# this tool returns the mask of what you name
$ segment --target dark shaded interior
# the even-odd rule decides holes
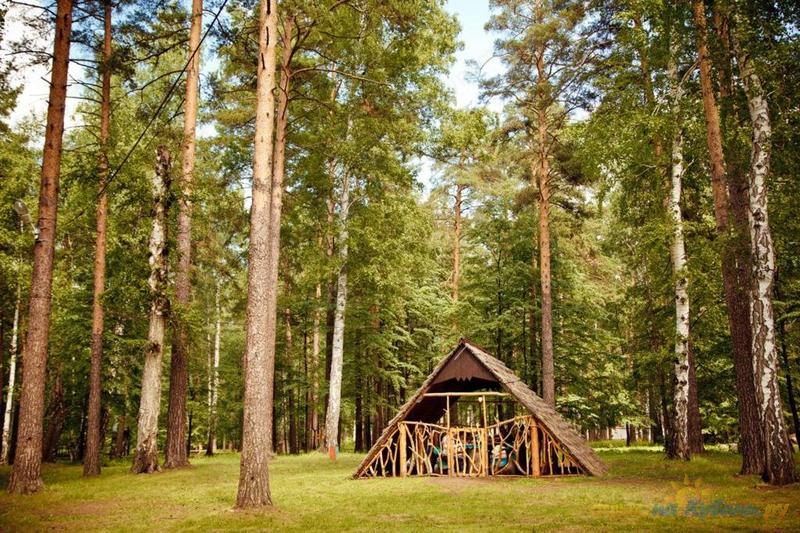
[[[462,347],[434,378],[427,392],[432,393],[449,392],[502,391],[502,387],[486,367],[464,348]],[[409,412],[405,420],[435,423],[444,416],[447,403],[446,397],[430,397],[422,396]],[[457,402],[457,398],[451,397],[450,401],[451,407]]]

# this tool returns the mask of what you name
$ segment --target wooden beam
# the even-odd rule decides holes
[[[532,450],[531,454],[532,464],[532,476],[541,476],[539,443],[538,434],[538,426],[535,418],[531,417],[531,446]]]
[[[407,442],[407,433],[405,424],[401,422],[400,425],[399,446],[400,476],[402,478],[406,477],[407,473],[407,452],[406,448]]]
[[[427,397],[475,397],[486,396],[507,397],[511,394],[503,392],[487,391],[485,392],[448,392],[430,393],[426,393],[422,396]]]
[[[455,466],[456,462],[454,456],[453,449],[454,451],[453,442],[453,431],[448,427],[448,440],[447,444],[448,452],[448,475],[453,477],[453,473]]]
[[[489,463],[488,454],[488,432],[485,426],[481,431],[482,444],[481,457],[481,462],[482,476],[485,477],[488,475],[488,467]]]

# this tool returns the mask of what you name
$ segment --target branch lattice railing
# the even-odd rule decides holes
[[[363,474],[368,477],[404,476],[413,475],[475,477],[491,475],[509,475],[540,476],[581,474],[583,470],[558,441],[530,415],[514,417],[485,427],[450,427],[420,422],[400,422],[376,454]]]

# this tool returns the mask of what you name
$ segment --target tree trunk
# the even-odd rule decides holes
[[[545,402],[554,407],[555,399],[551,280],[551,254],[549,216],[550,200],[550,173],[548,147],[548,111],[550,104],[548,97],[549,90],[545,61],[546,43],[540,39],[535,49],[537,98],[536,107],[536,137],[535,172],[538,188],[539,226],[539,255],[541,298],[541,333],[542,367],[542,396]],[[540,25],[544,23],[544,5],[537,1],[534,12],[536,23]]]
[[[19,325],[21,302],[21,280],[18,274],[16,293],[15,307],[13,321],[10,349],[8,383],[5,402],[2,432],[2,440],[0,452],[0,464],[9,464],[10,455],[9,452],[11,441],[11,431],[12,427],[11,422],[13,410],[15,382],[16,378],[16,367],[18,355]]]
[[[342,381],[345,316],[347,296],[347,286],[348,230],[347,223],[349,208],[349,176],[344,172],[342,179],[342,187],[340,195],[339,228],[339,255],[341,263],[337,281],[337,290],[330,378],[329,383],[329,400],[326,412],[326,444],[330,459],[335,460],[339,444],[339,436],[338,431],[341,403],[341,387]]]
[[[682,91],[674,56],[674,46],[670,46],[669,73],[673,88],[672,103],[675,120],[671,162],[671,188],[668,202],[673,232],[670,252],[673,271],[674,286],[676,335],[675,342],[675,371],[676,383],[674,404],[676,414],[674,427],[675,445],[675,456],[680,459],[689,460],[691,455],[689,440],[688,406],[689,402],[689,339],[690,315],[686,261],[686,255],[683,232],[683,222],[680,204],[684,169],[682,124],[680,107],[682,96]]]
[[[312,338],[311,363],[309,371],[311,375],[311,385],[309,395],[309,404],[307,424],[307,450],[315,449],[319,444],[319,415],[318,411],[319,395],[319,366],[320,344],[320,333],[321,311],[320,307],[321,293],[321,284],[318,282],[315,289],[315,303]]]
[[[151,473],[159,470],[157,445],[161,392],[161,373],[165,324],[169,308],[169,303],[166,293],[168,280],[167,263],[167,214],[169,206],[168,198],[171,181],[170,175],[171,157],[167,148],[163,145],[158,147],[156,168],[152,183],[152,190],[154,202],[152,228],[149,245],[150,276],[148,282],[151,299],[148,339],[142,376],[141,396],[138,420],[137,443],[131,471],[135,473]]]
[[[542,388],[543,398],[550,406],[555,406],[554,362],[553,353],[552,318],[551,267],[550,232],[549,225],[549,201],[550,197],[549,174],[549,164],[546,145],[547,139],[547,124],[546,109],[538,112],[539,128],[538,180],[539,192],[539,238],[541,298],[541,329],[542,367]]]
[[[62,376],[62,368],[59,366],[56,370],[56,375],[52,390],[50,402],[45,417],[48,421],[47,430],[44,435],[42,444],[43,448],[42,459],[45,462],[55,462],[59,442],[67,412],[66,405],[64,401],[64,390]]]
[[[780,339],[781,352],[781,356],[786,376],[786,381],[787,395],[795,433],[796,442],[800,448],[800,418],[798,415],[798,411],[796,402],[793,382],[792,378],[785,337],[785,329],[784,320],[778,321],[778,331]],[[776,289],[776,298],[781,299]],[[777,287],[777,279],[776,284]]]
[[[355,391],[355,408],[354,415],[355,435],[354,452],[365,452],[363,424],[363,371],[362,355],[360,349],[356,353],[358,358],[355,363],[355,381],[354,385]]]
[[[744,223],[747,207],[745,184],[734,183],[735,173],[729,183],[724,158],[719,115],[713,90],[712,69],[707,39],[707,27],[703,0],[693,0],[694,21],[696,25],[701,87],[706,124],[706,139],[709,152],[716,230],[719,236],[729,242],[722,251],[722,276],[731,337],[740,426],[740,448],[742,455],[741,474],[760,474],[764,467],[764,442],[759,422],[751,351],[752,335],[749,314],[750,260],[746,234],[739,239],[729,240],[728,194],[730,190],[730,206],[734,216],[734,229],[738,229]]]
[[[246,341],[244,359],[244,386],[242,436],[239,480],[236,507],[241,508],[272,506],[267,461],[270,451],[271,411],[274,359],[274,347],[270,350],[265,325],[269,326],[271,293],[277,288],[270,284],[270,174],[272,166],[275,102],[273,91],[275,84],[277,29],[277,0],[261,0],[259,16],[259,60],[257,64],[257,88],[252,195],[248,268],[248,296],[246,310]],[[271,326],[274,332],[274,303]]]
[[[531,368],[529,374],[529,384],[532,389],[539,394],[542,393],[540,381],[540,373],[538,368],[537,359],[538,350],[537,337],[538,326],[537,315],[538,304],[537,299],[537,285],[536,280],[539,276],[538,257],[537,258],[538,246],[538,235],[532,235],[531,265],[530,302],[529,323],[529,359]]]
[[[72,0],[58,0],[45,138],[42,160],[41,183],[39,196],[38,223],[39,233],[33,250],[33,267],[26,348],[22,364],[22,384],[15,456],[8,488],[11,493],[34,493],[42,489],[41,466],[45,377],[50,319],[59,180],[64,123],[73,5]]]
[[[289,427],[288,442],[289,454],[299,454],[298,425],[296,403],[296,390],[293,382],[294,378],[295,367],[292,352],[293,341],[292,328],[292,314],[291,309],[287,307],[284,311],[285,323],[285,343],[286,363],[288,370],[287,374],[288,416]]]
[[[117,420],[117,428],[115,436],[113,449],[111,454],[113,458],[121,458],[125,453],[126,448],[125,444],[126,428],[126,414],[120,414]]]
[[[94,269],[91,352],[91,366],[89,384],[90,391],[88,409],[87,448],[84,460],[83,476],[100,475],[100,418],[102,394],[101,376],[103,349],[103,337],[104,321],[103,296],[105,283],[107,207],[108,201],[105,189],[109,173],[108,150],[109,127],[110,121],[112,30],[112,5],[110,0],[105,0],[103,5],[104,13],[104,34],[102,63],[101,114],[99,142],[101,151],[98,164],[99,192],[96,219],[96,245]]]
[[[453,249],[453,275],[452,298],[453,302],[457,302],[459,295],[460,276],[461,266],[461,246],[462,224],[462,199],[463,192],[466,186],[462,184],[456,184],[456,191],[454,209],[454,226]]]
[[[742,81],[747,98],[752,125],[752,144],[750,178],[749,222],[752,250],[751,255],[753,263],[753,288],[751,302],[751,316],[753,368],[765,446],[765,468],[762,478],[771,484],[778,485],[788,484],[796,480],[793,452],[787,436],[778,379],[779,364],[776,343],[774,312],[772,299],[775,269],[775,252],[769,224],[767,182],[770,170],[771,148],[771,124],[766,97],[759,78],[748,54],[742,49],[735,31],[733,31],[734,45]]]
[[[333,344],[333,335],[335,319],[336,293],[336,277],[331,273],[327,282],[326,320],[325,351],[325,383],[329,384],[331,371]],[[335,208],[334,191],[335,160],[331,159],[328,162],[328,175],[331,180],[331,195],[327,200],[326,223],[328,232],[326,236],[326,253],[327,265],[333,265],[335,249],[334,227],[335,223],[334,212]],[[325,418],[327,421],[327,408],[329,404],[329,386],[325,390],[324,404],[325,408]],[[324,434],[320,437],[324,439]]]
[[[206,456],[213,456],[216,450],[217,435],[216,437],[219,375],[220,354],[221,330],[220,289],[217,281],[215,293],[215,328],[213,346],[213,359],[211,372],[210,387],[209,412],[209,431],[206,452]]]
[[[203,7],[203,0],[193,0],[188,54],[189,58],[186,74],[183,139],[181,150],[182,156],[181,192],[179,196],[179,207],[176,242],[178,254],[178,262],[175,283],[175,309],[172,315],[173,329],[166,446],[164,468],[181,468],[189,465],[186,449],[186,409],[188,378],[188,328],[185,317],[191,300],[191,257],[192,191],[195,162],[195,137],[199,91],[200,47]]]
[[[699,404],[698,391],[696,375],[696,366],[694,354],[694,348],[690,339],[688,347],[688,377],[689,389],[688,404],[687,408],[688,412],[688,434],[690,453],[695,454],[704,453],[704,445],[702,431],[702,423],[700,415]]]
[[[676,441],[674,433],[674,420],[670,413],[667,396],[668,394],[664,372],[661,364],[659,364],[658,372],[659,388],[661,403],[660,407],[661,413],[664,446],[667,457],[674,457],[676,453]]]

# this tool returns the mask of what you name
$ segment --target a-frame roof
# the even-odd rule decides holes
[[[392,434],[399,423],[407,418],[413,407],[423,400],[425,394],[448,363],[465,354],[474,357],[494,378],[501,387],[510,394],[560,443],[577,463],[589,474],[599,476],[607,472],[607,468],[595,452],[562,416],[529,388],[525,383],[500,361],[477,346],[461,339],[457,347],[439,363],[416,393],[401,407],[397,414],[390,422],[355,472],[354,477],[360,477]]]

